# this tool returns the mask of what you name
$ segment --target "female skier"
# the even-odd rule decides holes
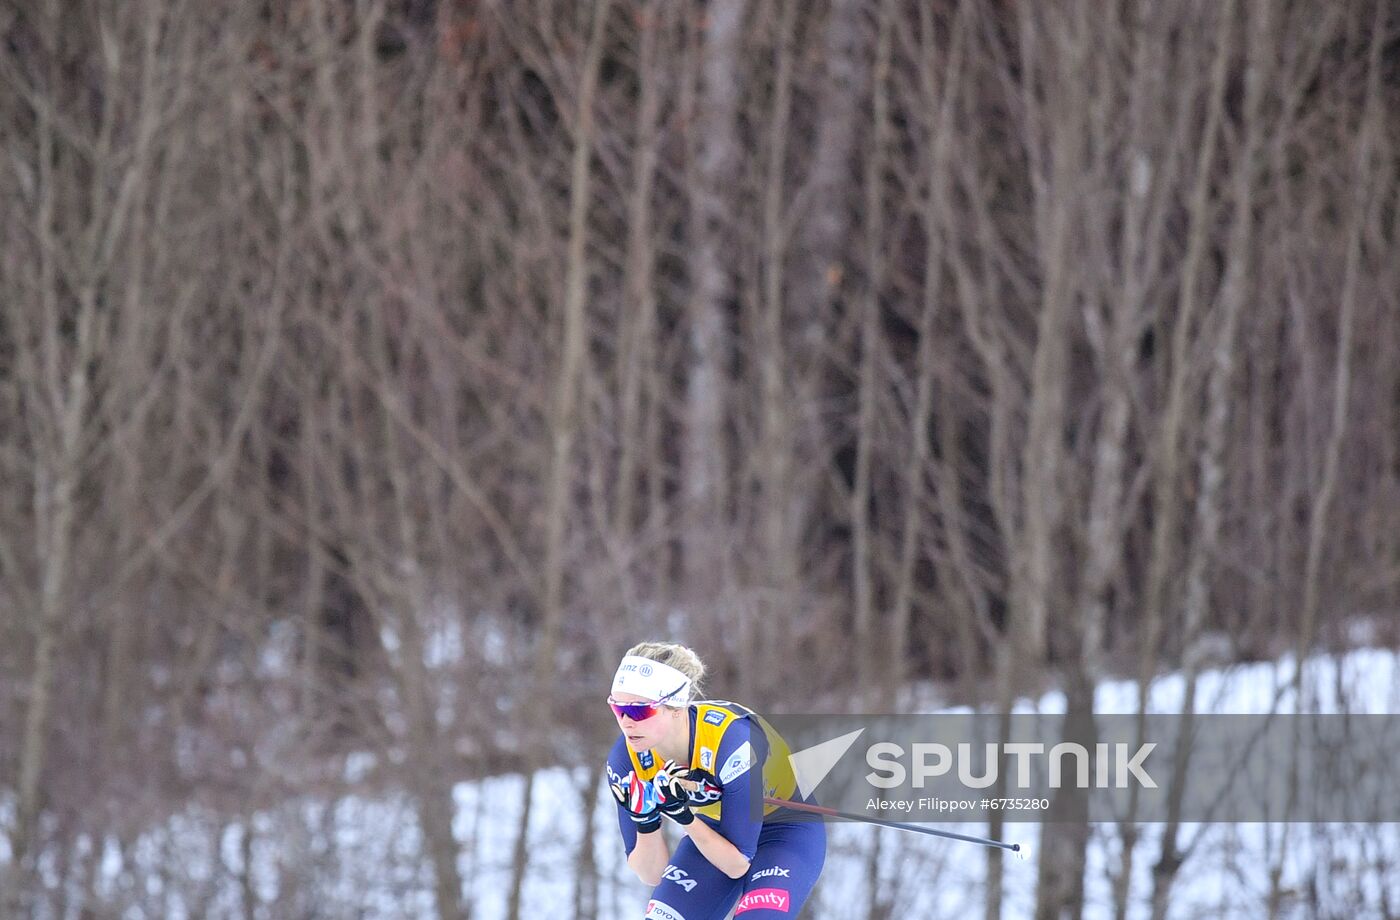
[[[732,909],[746,920],[791,920],[806,901],[825,861],[826,841],[825,825],[761,802],[764,795],[799,801],[786,743],[760,715],[731,702],[696,699],[705,668],[695,653],[682,645],[645,642],[630,649],[617,670],[608,700],[622,733],[608,757],[608,780],[618,803],[619,824],[629,865],[644,883],[655,886],[644,917],[659,920],[722,920]],[[677,824],[685,835],[672,855],[660,830],[663,815]]]

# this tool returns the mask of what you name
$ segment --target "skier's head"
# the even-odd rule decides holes
[[[647,642],[634,646],[624,657],[615,675],[609,701],[628,744],[636,751],[649,750],[678,735],[688,718],[687,711],[690,701],[699,698],[698,688],[705,672],[704,664],[692,650],[675,643]]]

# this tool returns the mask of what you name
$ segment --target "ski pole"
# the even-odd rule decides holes
[[[886,827],[890,827],[943,838],[962,841],[1011,851],[1024,859],[1020,843],[1010,843],[898,822],[841,812],[826,807],[797,802],[769,796],[764,796],[765,803],[821,815]]]

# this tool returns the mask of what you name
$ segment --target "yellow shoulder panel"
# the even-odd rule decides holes
[[[723,737],[727,729],[744,716],[752,716],[767,740],[768,753],[763,769],[763,795],[791,799],[797,787],[789,758],[790,748],[766,719],[746,708],[726,701],[705,701],[696,704],[696,725],[690,767],[715,775],[718,767],[716,761]],[[652,779],[662,768],[661,759],[652,751],[637,752],[628,747],[628,753],[637,777],[644,781]],[[716,819],[721,816],[722,801],[692,808],[694,812]],[[765,815],[779,806],[765,805]]]
[[[696,733],[693,746],[691,767],[701,769],[714,774],[718,768],[716,761],[724,733],[735,722],[745,716],[751,716],[766,738],[768,753],[763,768],[763,795],[791,799],[796,789],[796,782],[789,759],[790,749],[784,740],[765,718],[742,706],[724,701],[710,701],[697,704]],[[698,813],[718,818],[722,807],[722,802],[693,809]],[[770,813],[779,806],[765,805],[764,814]]]
[[[727,728],[742,715],[724,704],[710,702],[703,702],[696,705],[696,727],[690,767],[714,773],[717,768],[716,759],[722,738]]]

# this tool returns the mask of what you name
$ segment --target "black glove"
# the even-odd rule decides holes
[[[690,790],[686,784],[693,783],[689,770],[673,761],[667,761],[653,781],[659,801],[660,812],[679,824],[688,826],[694,819],[694,815],[690,808]]]
[[[633,771],[621,780],[609,784],[612,793],[634,823],[639,834],[653,833],[659,830],[661,823],[661,812],[656,791],[653,784],[639,780]]]

